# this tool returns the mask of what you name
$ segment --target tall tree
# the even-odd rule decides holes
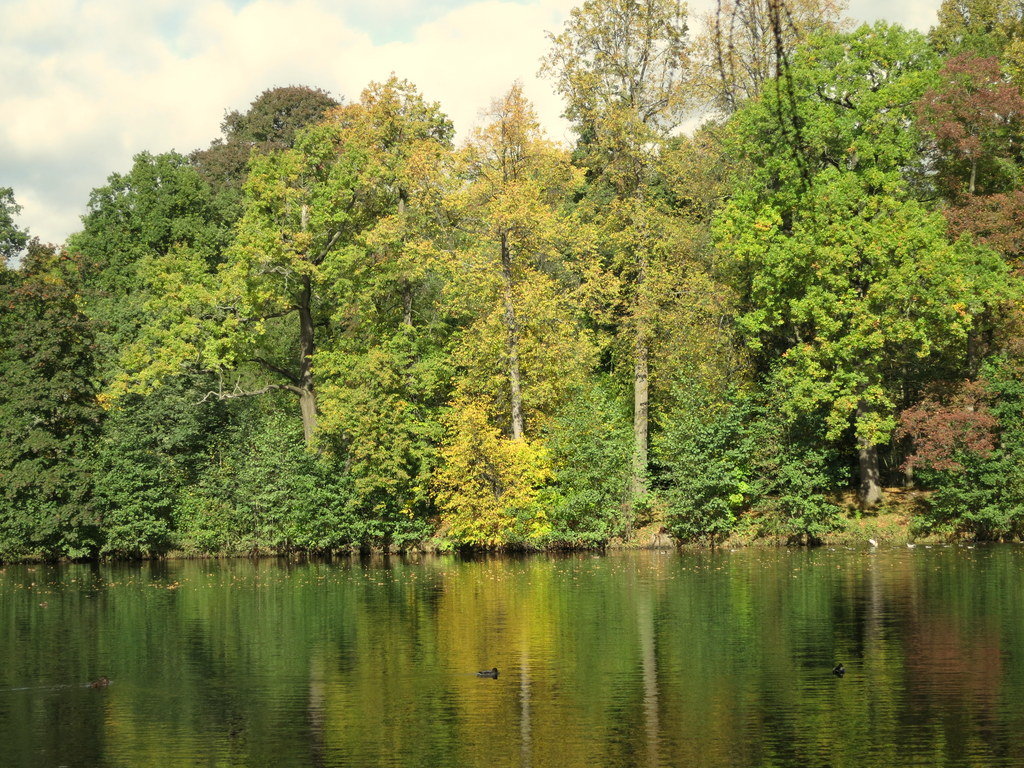
[[[819,39],[793,61],[793,93],[770,93],[737,113],[738,151],[752,160],[718,222],[719,244],[732,254],[747,306],[739,321],[767,376],[787,393],[787,407],[795,413],[821,412],[833,440],[851,431],[860,469],[860,497],[866,508],[881,500],[878,448],[893,433],[900,380],[910,371],[921,371],[945,353],[961,353],[976,317],[1010,294],[1006,269],[995,254],[964,239],[949,243],[942,218],[914,199],[907,176],[917,161],[918,136],[908,130],[913,104],[930,83],[932,60],[923,36],[881,24],[845,35]]]
[[[338,101],[327,92],[307,86],[286,86],[266,90],[254,99],[245,112],[233,111],[226,115],[221,125],[222,137],[214,140],[207,149],[197,150],[190,155],[190,160],[217,195],[219,205],[231,220],[240,215],[242,190],[250,157],[255,151],[264,154],[293,147],[297,132],[305,127],[322,121],[327,111],[339,105]]]
[[[580,387],[594,363],[593,344],[576,323],[565,286],[558,279],[563,270],[561,248],[570,238],[566,207],[570,194],[582,185],[581,173],[571,165],[567,152],[546,139],[518,83],[505,96],[492,102],[485,124],[474,132],[460,156],[460,174],[466,184],[450,199],[456,225],[463,234],[453,255],[452,278],[447,290],[450,310],[467,326],[452,339],[452,355],[457,371],[453,412],[441,453],[446,463],[435,482],[446,520],[463,540],[494,544],[537,533],[538,493],[551,479],[550,459],[542,444],[543,429],[571,391]]]
[[[193,251],[182,247],[152,267],[151,279],[163,286],[152,303],[154,319],[137,348],[122,389],[145,389],[186,370],[203,370],[216,374],[221,382],[209,395],[222,400],[286,390],[297,397],[307,444],[312,444],[319,420],[315,359],[324,334],[332,327],[351,332],[351,313],[338,305],[352,296],[347,290],[360,279],[353,254],[365,253],[363,237],[390,212],[384,201],[395,203],[402,197],[385,182],[381,149],[366,138],[372,120],[361,117],[375,108],[378,93],[373,87],[364,94],[364,103],[332,112],[325,121],[299,131],[293,148],[252,156],[236,237],[215,275],[205,274]],[[359,264],[362,276],[371,280],[379,277],[369,264]],[[450,125],[443,121],[442,131],[450,135]]]
[[[12,188],[0,188],[0,265],[4,265],[16,259],[24,249],[28,242],[28,233],[17,226],[14,219],[21,211],[21,207],[15,200]]]
[[[452,325],[439,306],[445,281],[444,254],[451,234],[445,199],[455,179],[451,172],[453,126],[436,102],[427,101],[411,82],[394,77],[367,86],[359,100],[331,114],[345,132],[347,144],[362,157],[354,184],[364,226],[327,266],[325,288],[333,325],[340,330],[323,345],[315,360],[323,383],[319,397],[322,435],[331,452],[344,460],[352,481],[351,512],[359,518],[376,520],[377,541],[392,547],[421,534],[434,513],[429,479],[436,465],[442,413],[450,393],[451,368],[445,347]]]
[[[480,282],[476,285],[498,301],[493,310],[484,310],[489,318],[500,308],[501,325],[504,330],[505,371],[507,412],[504,420],[513,439],[523,438],[527,432],[523,392],[524,378],[541,382],[546,374],[543,370],[524,371],[524,347],[539,329],[535,319],[544,312],[541,306],[530,306],[529,297],[554,296],[558,292],[545,266],[558,259],[557,244],[565,235],[566,222],[563,203],[568,193],[579,186],[580,176],[571,166],[567,154],[546,140],[518,83],[502,98],[494,101],[487,116],[489,122],[474,133],[464,153],[465,172],[470,183],[462,193],[457,206],[462,225],[474,234],[468,243]],[[540,406],[542,398],[526,398]]]
[[[298,139],[295,148],[253,158],[245,188],[244,206],[237,233],[220,273],[221,292],[234,319],[228,339],[234,354],[217,365],[228,374],[233,363],[254,364],[262,374],[272,377],[248,389],[237,376],[231,389],[220,387],[215,395],[223,399],[283,390],[297,395],[306,443],[312,444],[318,418],[313,364],[318,328],[326,319],[319,301],[324,262],[348,241],[355,227],[353,182],[357,159],[344,151],[343,138],[337,126],[326,124],[307,129]],[[279,346],[281,337],[292,339],[285,348]],[[293,327],[281,325],[291,319]]]
[[[567,101],[566,115],[578,135],[578,153],[595,183],[605,186],[614,198],[620,235],[610,237],[612,260],[626,290],[633,358],[634,444],[632,495],[638,498],[647,486],[649,427],[649,358],[652,333],[641,306],[650,267],[649,186],[652,165],[664,141],[686,116],[689,51],[685,5],[677,0],[589,0],[572,11],[561,35],[550,35],[552,46],[541,70],[554,77],[557,90]]]
[[[1016,85],[1008,81],[996,57],[983,58],[966,52],[947,59],[940,71],[938,84],[923,95],[917,106],[918,123],[933,139],[930,147],[937,185],[947,203],[946,213],[954,233],[969,232],[1002,253],[1017,266],[1024,257],[1024,234],[1019,227],[1024,204],[1024,96]]]
[[[80,260],[32,240],[21,269],[8,275],[10,282],[0,303],[0,369],[4,372],[0,395],[0,558],[38,554],[50,557],[82,557],[97,552],[100,544],[99,522],[92,499],[91,453],[100,428],[102,412],[97,403],[91,325],[81,308],[82,272]]]
[[[701,30],[694,40],[694,88],[716,109],[727,114],[734,112],[743,101],[758,96],[767,84],[781,77],[797,46],[815,34],[825,31],[840,31],[845,24],[841,16],[847,5],[842,0],[720,0],[715,9],[703,14]]]

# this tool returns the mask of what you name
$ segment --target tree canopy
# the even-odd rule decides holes
[[[735,535],[809,544],[826,540],[863,510],[887,506],[893,488],[914,496],[911,531],[1001,539],[1024,536],[1024,314],[1020,309],[1024,247],[1024,109],[1020,4],[991,0],[949,0],[929,36],[881,22],[850,29],[837,2],[731,0],[697,23],[677,0],[584,0],[550,36],[541,67],[562,99],[574,139],[566,146],[545,135],[521,84],[512,84],[459,139],[444,107],[394,75],[343,101],[316,87],[271,88],[224,120],[222,137],[192,154],[142,152],[90,194],[80,230],[62,247],[42,246],[20,227],[13,190],[0,192],[0,558],[429,549],[603,547],[616,540],[718,543]]]

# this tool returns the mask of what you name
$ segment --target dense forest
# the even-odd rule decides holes
[[[724,0],[709,18],[691,18],[677,0],[586,0],[551,39],[541,70],[562,98],[576,141],[568,148],[546,138],[519,84],[492,103],[477,128],[458,144],[444,110],[400,77],[369,85],[356,100],[306,86],[273,87],[223,121],[222,136],[188,155],[143,153],[91,194],[80,230],[61,245],[42,244],[18,226],[15,190],[0,193],[0,559],[466,547],[598,547],[654,524],[680,541],[713,544],[737,533],[812,544],[827,537],[857,500],[858,515],[884,509],[892,489],[916,489],[915,532],[998,540],[1024,535],[1024,292],[1024,10],[1011,0],[946,0],[929,35],[880,22],[856,27],[831,0]]]

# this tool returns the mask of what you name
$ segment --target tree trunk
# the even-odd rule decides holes
[[[519,334],[513,299],[513,280],[511,258],[507,240],[507,236],[504,232],[501,236],[500,249],[503,279],[504,321],[506,326],[509,367],[509,379],[510,389],[512,438],[518,440],[524,436],[525,428],[525,421],[523,412],[518,342]]]
[[[634,441],[633,468],[631,482],[631,494],[633,501],[646,492],[646,481],[648,461],[648,419],[649,405],[648,360],[649,352],[648,343],[639,330],[635,345],[634,372]]]
[[[411,328],[413,325],[412,308],[413,302],[413,293],[411,284],[403,280],[402,296],[403,306],[403,324]]]
[[[403,324],[408,327],[412,327],[413,323],[412,315],[413,295],[413,287],[409,280],[403,279],[401,283],[402,287],[401,291],[402,295],[403,309]],[[404,218],[406,210],[406,192],[399,188],[398,195],[398,215]]]
[[[862,438],[857,438],[857,446],[860,475],[859,496],[860,505],[862,509],[874,509],[882,499],[882,489],[880,481],[880,473],[877,449],[877,445]],[[857,408],[857,420],[867,413],[867,408],[862,401]]]
[[[317,425],[317,409],[312,366],[312,357],[315,350],[314,343],[314,328],[311,309],[311,299],[312,289],[310,277],[306,276],[302,278],[302,286],[298,298],[298,311],[300,322],[300,351],[298,383],[300,404],[305,442],[307,446],[311,446]]]
[[[636,324],[634,354],[634,445],[632,475],[630,485],[630,501],[634,502],[647,491],[648,448],[649,436],[649,371],[648,367],[649,353],[649,344],[646,332],[646,327],[642,314],[642,299],[648,263],[646,251],[638,254],[638,272],[636,280],[636,295],[634,299],[634,315]]]

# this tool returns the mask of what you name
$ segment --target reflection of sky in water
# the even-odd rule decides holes
[[[7,567],[0,575],[0,726],[11,765],[170,766],[184,765],[465,766],[847,766],[1021,765],[1024,755],[1024,607],[1019,603],[1024,548],[1007,546],[964,550],[748,550],[732,553],[646,553],[458,561],[449,558],[308,564],[194,561],[118,567]],[[109,688],[94,690],[85,684],[103,673],[112,679]],[[475,670],[499,667],[498,680],[480,679]],[[848,670],[841,680],[830,673],[837,660]]]

